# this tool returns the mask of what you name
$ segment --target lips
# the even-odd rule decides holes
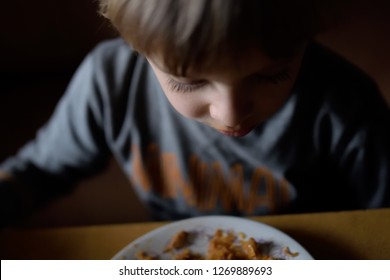
[[[220,130],[218,131],[227,136],[234,137],[242,137],[250,133],[253,129],[253,127],[250,128],[237,130]]]
[[[203,121],[205,122],[200,122],[214,129],[220,133],[231,137],[242,137],[250,133],[257,125],[258,124],[252,125],[246,125],[243,129],[241,124],[236,127],[239,129],[234,129],[226,126],[222,126],[211,122]]]

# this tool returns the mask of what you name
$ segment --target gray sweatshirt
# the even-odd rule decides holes
[[[244,137],[234,138],[223,135],[211,128],[182,116],[170,105],[146,59],[132,51],[120,38],[99,44],[86,58],[79,68],[51,118],[34,139],[0,166],[2,171],[10,174],[19,181],[0,180],[1,223],[6,224],[27,212],[62,194],[69,192],[77,181],[102,171],[110,157],[114,156],[128,178],[129,182],[157,219],[175,219],[208,214],[253,215],[390,207],[389,150],[390,144],[390,118],[389,109],[374,83],[356,68],[330,51],[314,43],[309,46],[298,78],[287,102],[273,115]]]

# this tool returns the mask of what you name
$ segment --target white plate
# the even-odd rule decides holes
[[[171,253],[162,253],[173,236],[178,232],[183,230],[197,233],[193,244],[190,248],[192,251],[204,254],[206,253],[208,241],[218,228],[227,231],[233,231],[237,234],[242,233],[248,237],[252,237],[257,241],[269,245],[269,254],[275,257],[285,259],[310,260],[313,258],[299,243],[284,233],[268,225],[244,218],[225,216],[205,216],[201,217],[192,218],[170,223],[154,230],[142,236],[129,244],[115,255],[113,259],[119,260],[128,259],[137,259],[136,255],[142,250],[152,255],[158,255],[160,259],[171,259]],[[287,246],[291,252],[298,252],[297,257],[288,256],[283,251]]]

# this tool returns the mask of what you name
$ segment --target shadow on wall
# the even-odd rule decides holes
[[[390,19],[389,15],[390,11],[390,1],[386,0],[359,0],[353,2],[341,19],[342,21],[339,26],[319,36],[318,40],[339,53],[362,69],[376,81],[388,104],[390,104],[390,31]]]
[[[101,40],[114,37],[115,33],[97,13],[97,0],[42,0],[38,2],[19,0],[2,2],[2,9],[0,42],[0,126],[2,133],[1,138],[0,161],[15,153],[19,147],[34,136],[35,132],[49,117],[56,103],[61,96],[72,74],[87,52]],[[148,215],[115,162],[111,162],[106,172],[81,184],[74,193],[51,205],[46,209],[36,214],[27,226],[58,226],[132,222],[149,220]],[[387,14],[390,10],[390,0],[357,0],[343,16],[339,26],[319,36],[318,40],[338,52],[364,70],[376,80],[390,105],[390,60],[390,18]]]

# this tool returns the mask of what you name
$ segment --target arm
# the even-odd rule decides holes
[[[317,44],[312,44],[308,50],[302,72],[300,88],[301,92],[300,99],[299,116],[297,120],[305,125],[301,131],[303,135],[308,131],[313,134],[313,146],[311,151],[311,143],[299,147],[304,151],[312,152],[307,160],[311,163],[306,167],[309,171],[309,177],[301,176],[302,172],[292,173],[298,187],[301,182],[304,186],[300,192],[300,198],[303,206],[309,204],[312,209],[317,210],[360,209],[384,207],[390,207],[390,135],[389,131],[390,123],[390,111],[388,106],[374,81],[366,74],[340,56]]]
[[[387,105],[380,97],[380,93],[372,92],[373,93],[357,114],[355,120],[351,120],[351,127],[345,127],[340,136],[338,144],[334,146],[333,152],[339,163],[339,168],[343,174],[347,174],[349,181],[356,189],[351,190],[357,194],[357,200],[362,208],[373,208],[390,207],[390,135],[389,131],[390,125],[390,111]],[[361,123],[361,128],[354,130],[355,123]]]
[[[358,83],[360,87],[350,91],[349,98],[345,99],[337,98],[333,105],[324,108],[323,114],[318,119],[317,125],[318,130],[316,142],[323,155],[328,154],[330,158],[329,167],[336,171],[336,176],[339,180],[328,186],[328,191],[338,185],[342,186],[333,191],[333,198],[349,208],[360,209],[390,207],[390,135],[389,131],[390,123],[390,112],[386,103],[374,85],[365,83]]]
[[[7,224],[39,207],[54,197],[70,191],[73,184],[80,179],[93,174],[104,168],[109,156],[109,150],[106,143],[103,118],[104,112],[103,104],[104,100],[100,93],[95,71],[96,67],[96,55],[92,54],[87,57],[78,70],[51,118],[44,127],[39,130],[34,140],[28,143],[16,155],[0,165],[0,225]]]

